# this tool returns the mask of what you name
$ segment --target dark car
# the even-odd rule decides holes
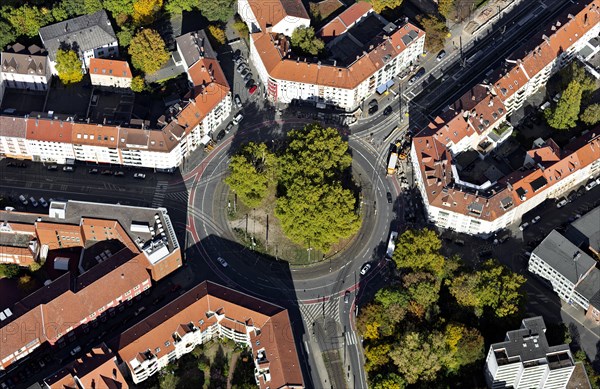
[[[245,68],[241,71],[241,76],[244,77],[248,74],[250,73],[249,69]]]
[[[227,133],[229,133],[234,126],[235,125],[231,122],[226,126],[225,131]]]
[[[47,168],[47,170],[51,171],[55,171],[59,168],[58,167],[57,165],[49,165]]]
[[[388,116],[389,115],[393,112],[393,108],[390,106],[389,106],[385,108],[383,112],[384,116]]]
[[[217,141],[218,141],[222,140],[225,136],[225,134],[226,134],[224,130],[221,130],[217,135]]]
[[[378,103],[376,99],[372,99],[369,103],[369,107],[372,107],[378,105]]]
[[[373,105],[375,106],[371,106],[368,111],[369,115],[372,115],[378,111],[378,105]]]
[[[409,85],[411,85],[413,84],[424,75],[425,75],[426,72],[424,68],[420,68],[417,72],[409,81]]]
[[[104,170],[100,173],[103,175],[111,175],[114,173],[110,170],[106,169],[107,170]]]
[[[98,174],[99,172],[99,170],[95,168],[91,168],[93,169],[89,169],[88,173],[91,174]]]
[[[126,174],[122,171],[116,171],[114,175],[118,177],[121,177],[125,175]]]
[[[254,85],[255,85],[255,80],[251,78],[252,79],[247,80],[246,84],[244,85],[248,88],[249,88]]]
[[[243,79],[245,82],[249,81],[252,77],[252,73],[250,72],[246,74],[243,78]]]
[[[390,205],[392,202],[392,196],[390,192],[387,192],[386,195],[387,200]]]

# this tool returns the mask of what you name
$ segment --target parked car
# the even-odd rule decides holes
[[[76,347],[70,351],[70,353],[73,357],[74,356],[81,351],[81,346],[78,346]]]
[[[122,171],[116,171],[114,175],[118,177],[121,177],[125,175],[126,174]]]
[[[147,309],[143,306],[141,307],[140,307],[134,312],[134,316],[138,316],[141,313]]]
[[[240,96],[236,94],[234,98],[235,103],[237,108],[241,108],[242,106],[242,102]]]
[[[557,208],[562,208],[564,206],[568,204],[568,200],[564,198],[563,199],[559,201],[556,205]]]
[[[58,168],[58,166],[56,165],[49,165],[47,168],[48,171],[56,171]]]
[[[234,125],[232,122],[229,122],[226,127],[225,130],[226,133],[228,133],[233,129]]]
[[[64,166],[63,169],[64,172],[74,172],[74,170],[75,170],[73,166]]]
[[[88,172],[90,174],[98,174],[99,172],[100,171],[96,168],[91,168],[93,169],[89,169]]]
[[[420,68],[417,72],[409,81],[409,85],[412,85],[426,73],[424,68]]]
[[[252,85],[249,89],[249,94],[252,95],[256,92],[257,88],[257,86],[256,85]]]
[[[235,125],[239,125],[239,124],[243,119],[243,115],[240,113],[239,113],[233,118],[233,122]]]
[[[23,205],[28,205],[28,201],[27,198],[23,195],[21,195],[20,194],[19,199]]]
[[[539,216],[540,215],[536,216],[531,220],[531,224],[535,224],[542,218]]]
[[[369,107],[372,107],[378,105],[378,101],[376,99],[372,99],[369,103]]]
[[[368,263],[366,263],[361,269],[360,273],[362,276],[366,275],[371,268],[371,265]]]
[[[349,303],[350,297],[351,292],[348,290],[346,290],[344,296],[344,303],[347,304]]]
[[[245,68],[246,70],[246,68],[245,64],[241,63],[237,66],[236,70],[239,72],[242,72]]]
[[[245,82],[247,83],[245,84],[246,88],[250,88],[252,86],[256,84],[255,80],[251,78]]]
[[[387,192],[386,195],[387,200],[390,205],[392,202],[392,196],[390,192]]]
[[[436,58],[436,59],[439,63],[447,54],[445,50],[441,50],[443,51],[440,51]]]
[[[523,231],[530,225],[528,224],[530,223],[527,222],[523,223],[523,224],[519,226],[519,230],[522,231]]]
[[[218,257],[217,260],[224,268],[228,267],[228,263],[221,257]]]
[[[374,106],[369,107],[368,111],[369,115],[372,115],[378,111],[378,105],[374,105]]]
[[[49,204],[48,203],[42,196],[39,200],[39,203],[45,208],[47,208]]]
[[[107,169],[104,170],[100,173],[103,175],[111,175],[114,173],[111,170]]]
[[[598,182],[595,180],[593,180],[589,182],[585,187],[586,190],[589,191],[598,185]]]
[[[384,116],[388,116],[389,115],[393,112],[393,108],[390,106],[388,106],[384,109],[383,114]]]
[[[243,79],[245,82],[249,81],[252,77],[252,73],[250,72],[248,72],[243,78]]]
[[[36,199],[32,196],[29,199],[30,203],[35,207],[37,207],[39,204]]]
[[[240,73],[242,77],[244,77],[251,72],[250,71],[248,68],[243,68]]]
[[[143,173],[134,173],[133,177],[139,179],[145,179],[146,177],[147,176]]]
[[[221,130],[217,135],[216,140],[218,141],[222,140],[225,136],[226,135],[224,130]]]

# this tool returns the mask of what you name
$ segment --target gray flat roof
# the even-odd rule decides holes
[[[582,216],[582,217],[571,224],[565,233],[565,236],[577,246],[585,245],[584,249],[590,247],[597,252],[600,251],[600,207],[596,207],[591,211]]]
[[[600,270],[595,268],[576,286],[575,290],[578,292],[592,303],[595,307],[600,308]]]
[[[596,262],[589,255],[569,241],[566,237],[554,230],[534,249],[533,253],[574,284],[576,284],[580,277],[589,271],[590,268],[595,266]]]

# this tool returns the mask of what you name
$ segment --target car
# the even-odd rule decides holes
[[[600,185],[600,177],[596,179],[597,184]]]
[[[228,267],[228,263],[221,257],[218,257],[217,260],[224,268]]]
[[[47,168],[48,171],[56,171],[58,168],[58,166],[56,165],[49,165]]]
[[[238,126],[243,119],[243,115],[240,113],[238,113],[233,119],[233,123]]]
[[[147,176],[143,173],[134,173],[133,177],[137,179],[145,179],[146,177]]]
[[[367,274],[367,273],[371,268],[371,264],[367,263],[361,268],[360,274],[363,276]]]
[[[74,356],[81,351],[81,346],[78,346],[76,347],[70,351],[71,356]]]
[[[234,61],[235,64],[238,65],[242,64],[244,61],[245,60],[241,57],[237,57],[239,58],[235,58]]]
[[[522,231],[523,231],[530,225],[528,224],[530,223],[526,222],[524,223],[519,226],[519,230]]]
[[[246,68],[245,64],[241,63],[237,66],[236,70],[239,72],[242,72],[245,68],[246,70]]]
[[[100,171],[96,168],[91,168],[93,169],[89,169],[88,172],[90,174],[98,174],[99,172]]]
[[[225,137],[225,133],[226,134],[224,130],[221,130],[217,135],[216,140],[219,141],[221,140]]]
[[[240,73],[241,76],[244,77],[251,72],[250,71],[248,68],[244,68]]]
[[[126,174],[122,171],[116,171],[114,175],[118,177],[121,177],[125,175]]]
[[[242,106],[242,102],[240,96],[236,94],[234,98],[235,103],[237,108],[241,108]]]
[[[257,86],[256,85],[252,85],[249,89],[249,94],[252,95],[256,92],[257,88]]]
[[[436,58],[436,59],[439,63],[447,54],[445,50],[443,50],[439,52]]]
[[[228,133],[233,129],[234,125],[232,122],[229,122],[226,127],[225,130],[226,133]]]
[[[598,185],[598,182],[595,180],[591,181],[585,186],[585,188],[588,192]]]
[[[378,101],[376,99],[373,99],[369,102],[368,106],[371,107],[378,105]]]
[[[143,307],[140,307],[134,312],[134,316],[138,316],[141,313],[146,310],[146,308],[142,306]]]
[[[8,164],[7,162],[7,167],[17,167],[17,164],[14,162],[9,162]]]
[[[392,194],[389,192],[387,192],[386,195],[387,200],[390,205],[392,202]]]
[[[32,196],[29,199],[30,203],[35,207],[37,207],[39,204],[36,199]]]
[[[426,72],[424,68],[420,68],[416,73],[410,80],[409,78],[409,85],[411,85],[413,84],[424,75],[425,75]]]
[[[73,166],[64,166],[63,169],[64,172],[74,172],[74,170],[75,170]]]
[[[255,80],[251,78],[245,82],[247,83],[245,84],[246,88],[250,88],[249,87],[256,84]]]
[[[375,106],[371,106],[368,110],[369,115],[372,115],[378,111],[378,105],[373,105]]]
[[[25,195],[21,195],[20,194],[19,199],[23,205],[28,205],[28,201]]]
[[[350,297],[351,292],[348,290],[346,290],[344,296],[344,303],[347,304],[349,303]]]
[[[557,208],[562,208],[564,206],[568,204],[568,200],[564,198],[563,199],[559,201],[556,205]]]
[[[241,51],[240,49],[236,49],[233,53],[233,58],[236,59],[241,57]]]
[[[253,76],[251,72],[247,73],[243,78],[243,79],[245,82],[249,81],[252,77]]]
[[[22,162],[18,164],[18,167],[21,168],[25,168],[28,166],[23,162]]]
[[[535,224],[542,218],[539,216],[540,215],[536,216],[531,220],[531,224]]]
[[[42,368],[44,368],[46,364],[45,364],[44,360],[40,359],[38,362],[39,366]]]
[[[100,173],[103,175],[113,175],[113,172],[111,170],[107,169],[104,170]]]
[[[388,106],[384,109],[383,114],[384,116],[388,116],[389,115],[393,112],[393,108],[390,106]]]
[[[42,196],[39,200],[39,203],[45,208],[47,208],[49,204],[48,203]]]

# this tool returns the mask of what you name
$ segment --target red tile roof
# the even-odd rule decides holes
[[[72,135],[73,123],[69,121],[55,120],[47,119],[29,118],[27,121],[27,139],[41,141],[53,142],[72,143]]]
[[[276,25],[285,18],[290,17],[290,21],[294,17],[298,18],[309,19],[308,15],[301,0],[249,0],[248,2],[253,14],[256,18],[261,30],[266,31],[267,27],[272,27]]]
[[[132,78],[132,74],[129,65],[127,61],[109,59],[95,58],[91,58],[90,61],[89,70],[90,74],[102,76],[108,76],[126,78]]]
[[[318,33],[323,39],[333,38],[342,34],[362,17],[373,10],[371,4],[365,1],[360,1],[353,4],[339,15],[324,26],[321,29]]]

